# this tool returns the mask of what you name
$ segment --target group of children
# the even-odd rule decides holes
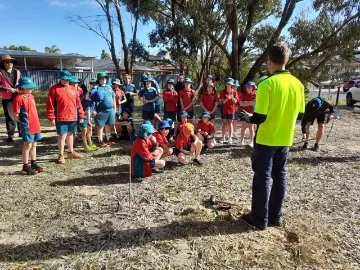
[[[78,78],[65,70],[60,72],[59,81],[49,89],[46,107],[47,119],[56,127],[59,152],[57,162],[62,165],[69,159],[79,159],[83,156],[74,151],[74,135],[80,130],[85,152],[95,151],[100,147],[105,147],[115,144],[114,140],[119,139],[129,140],[133,142],[131,153],[133,174],[140,177],[149,176],[150,168],[159,171],[165,164],[161,159],[175,153],[180,164],[186,164],[186,156],[193,155],[193,162],[198,165],[202,165],[199,156],[203,148],[212,148],[216,145],[214,121],[216,110],[220,105],[223,122],[223,141],[231,143],[237,121],[237,111],[239,106],[252,113],[256,86],[252,83],[248,83],[245,88],[245,92],[241,94],[238,90],[239,82],[230,78],[225,81],[226,88],[218,95],[211,75],[207,78],[197,91],[191,88],[193,81],[189,78],[184,79],[183,89],[176,92],[174,79],[168,80],[165,88],[161,93],[158,85],[150,76],[144,77],[144,87],[137,93],[129,75],[126,75],[124,85],[118,79],[109,84],[108,77],[105,72],[100,72],[90,82],[91,88],[88,92],[87,87],[80,87]],[[36,108],[35,100],[31,93],[36,86],[29,77],[22,77],[18,84],[19,94],[14,101],[14,113],[21,125],[21,130],[24,141],[22,158],[24,163],[22,172],[32,175],[44,170],[36,162],[36,142],[41,138],[40,129],[40,123]],[[140,127],[139,131],[135,132],[132,116],[134,109],[134,98],[136,94],[143,103],[142,116],[144,122]],[[194,116],[194,105],[198,97],[203,112],[195,129],[193,120]],[[164,121],[159,115],[158,100],[162,100],[164,104]],[[97,146],[92,142],[93,123],[94,119],[98,142]],[[252,143],[253,126],[243,122],[243,129],[250,128],[250,143]],[[177,128],[173,128],[176,121],[180,121]],[[63,154],[67,145],[67,154]],[[242,143],[244,134],[242,130]],[[153,127],[158,126],[158,131]]]

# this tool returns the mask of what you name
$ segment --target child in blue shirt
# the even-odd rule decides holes
[[[79,128],[81,131],[82,138],[85,152],[89,152],[92,151],[97,150],[97,147],[93,144],[92,139],[92,126],[91,122],[93,113],[95,109],[95,105],[93,101],[91,99],[90,94],[88,91],[84,91],[84,93],[82,97],[81,98],[81,102],[83,107],[84,113],[84,121],[81,123],[79,123]]]
[[[152,121],[154,120],[155,108],[155,103],[157,100],[159,95],[155,88],[151,87],[152,81],[151,77],[146,77],[144,80],[145,84],[144,88],[140,90],[138,95],[141,100],[143,101],[142,114],[143,120],[148,120]]]

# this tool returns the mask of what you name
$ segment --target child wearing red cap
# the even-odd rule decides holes
[[[162,154],[154,154],[149,147],[149,143],[150,137],[155,131],[154,127],[150,124],[142,124],[139,129],[137,138],[132,146],[131,151],[131,163],[132,175],[137,178],[148,177],[152,175],[152,172],[163,172],[159,170],[165,166],[165,161],[160,159]]]
[[[197,127],[198,132],[196,134],[200,141],[204,143],[204,148],[208,148],[210,149],[214,147],[215,145],[215,137],[214,139],[215,133],[215,128],[214,124],[210,121],[210,114],[207,112],[203,112],[201,116],[201,120],[198,122]]]
[[[37,143],[41,138],[41,130],[40,123],[36,106],[34,97],[31,93],[33,89],[37,85],[28,77],[22,77],[19,81],[19,83],[16,87],[18,88],[19,94],[15,97],[13,105],[13,112],[16,119],[20,124],[20,129],[22,137],[24,142],[22,151],[22,155],[23,165],[22,172],[29,175],[33,175],[39,172],[43,172],[43,168],[37,164],[36,159],[36,147]],[[29,166],[29,157],[30,156],[31,163]]]
[[[202,143],[194,133],[194,126],[190,123],[186,123],[183,127],[181,132],[176,138],[176,144],[174,152],[178,159],[179,163],[183,165],[186,164],[186,155],[194,155],[194,159],[193,160],[194,164],[198,165],[202,165],[198,158],[199,158],[201,151],[202,147]]]

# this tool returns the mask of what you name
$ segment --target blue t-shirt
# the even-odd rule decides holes
[[[90,95],[89,93],[88,93],[84,95],[81,100],[82,106],[84,111],[90,110],[88,111],[90,111],[90,115],[92,114],[95,108],[95,105],[93,101],[91,100]],[[87,119],[87,113],[85,113],[84,119]]]
[[[115,94],[113,90],[110,86],[106,85],[100,86],[100,84],[97,88],[97,92],[98,91],[102,94],[99,96],[103,96],[103,99],[99,102],[98,102],[96,106],[96,110],[97,112],[102,111],[109,111],[114,109],[114,100]]]
[[[136,87],[132,84],[122,84],[121,87],[125,93],[126,98],[127,100],[126,102],[122,104],[124,108],[125,107],[130,106],[134,106],[134,97],[129,94],[130,93],[136,93],[135,88]]]
[[[151,87],[149,89],[145,88],[141,89],[139,92],[138,96],[145,99],[146,100],[150,100],[154,99],[154,98],[159,96],[159,95],[155,88]],[[156,102],[151,102],[149,103],[143,104],[143,108],[142,106],[143,111],[154,111],[155,109],[154,104]]]

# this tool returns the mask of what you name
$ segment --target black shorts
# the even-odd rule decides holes
[[[231,120],[235,120],[236,118],[235,117],[235,113],[233,114],[222,114],[222,119]]]
[[[176,148],[175,148],[174,149],[174,155],[177,156],[182,152],[178,149]],[[189,151],[191,151],[191,145],[187,145],[189,146],[184,147],[184,150]]]
[[[326,120],[325,114],[320,114],[322,115],[314,116],[310,116],[306,117],[303,121],[305,121],[307,123],[311,123],[312,126],[316,118],[318,124],[323,124],[327,121]]]
[[[154,118],[154,116],[155,112],[153,111],[143,111],[142,114],[143,120],[148,120],[152,121]]]

